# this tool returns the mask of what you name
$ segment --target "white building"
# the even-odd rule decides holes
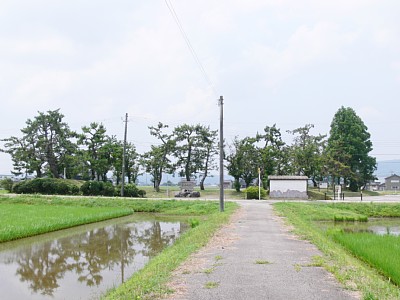
[[[287,198],[288,199],[308,199],[307,188],[308,176],[269,176],[270,184],[270,193],[269,195],[271,199]]]

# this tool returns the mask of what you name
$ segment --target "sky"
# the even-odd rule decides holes
[[[135,144],[140,154],[148,150],[151,144],[159,143],[149,133],[148,127],[161,122],[173,128],[186,123],[208,125],[213,129],[219,129],[218,97],[224,96],[224,137],[229,144],[235,136],[244,137],[251,136],[274,124],[280,129],[286,142],[291,143],[293,137],[285,132],[309,124],[315,124],[312,134],[328,134],[333,116],[341,106],[353,108],[367,126],[374,148],[371,154],[379,161],[400,159],[400,17],[400,2],[396,0],[339,0],[331,1],[309,0],[221,0],[217,1],[201,0],[98,1],[0,0],[0,139],[21,135],[20,130],[28,119],[33,119],[39,112],[60,109],[71,129],[78,131],[92,122],[104,123],[108,134],[123,138],[124,128],[123,117],[128,113],[128,141]],[[0,174],[10,174],[13,165],[8,154],[0,153]],[[167,4],[173,8],[201,66],[196,62]]]

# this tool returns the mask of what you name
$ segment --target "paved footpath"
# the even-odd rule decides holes
[[[275,300],[302,299],[359,299],[358,295],[343,289],[333,276],[321,267],[312,266],[312,256],[321,255],[315,246],[306,241],[297,239],[287,228],[280,217],[275,216],[271,204],[264,201],[241,201],[241,210],[234,218],[232,224],[221,230],[213,242],[198,253],[187,263],[179,269],[171,286],[178,291],[169,299],[193,299],[197,300],[208,299],[227,299],[231,300],[248,299],[271,299]],[[268,264],[257,264],[256,261],[268,261]]]

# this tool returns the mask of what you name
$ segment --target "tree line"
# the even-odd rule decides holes
[[[329,135],[311,135],[311,129],[315,127],[312,123],[287,132],[294,136],[292,143],[288,144],[283,141],[281,131],[275,124],[264,128],[263,132],[252,137],[236,138],[225,146],[224,161],[229,174],[234,178],[236,190],[240,191],[242,181],[247,187],[260,177],[264,188],[268,188],[268,175],[305,175],[315,183],[322,180],[342,181],[352,190],[357,190],[374,178],[373,173],[376,168],[376,159],[368,155],[373,147],[368,129],[352,108],[341,107],[334,116]],[[63,120],[64,116],[59,110],[40,112],[32,119],[28,119],[20,137],[13,136],[2,140],[5,148],[0,150],[11,155],[15,175],[34,174],[38,177],[47,177],[60,178],[65,174],[66,178],[81,178],[85,180],[107,181],[107,173],[112,172],[118,185],[122,178],[123,142],[108,134],[103,124],[95,122],[81,128],[81,132],[74,132]],[[150,150],[142,154],[138,153],[133,143],[126,143],[125,167],[128,183],[135,183],[141,172],[149,172],[155,190],[159,191],[163,173],[172,174],[177,172],[188,181],[195,177],[199,177],[201,190],[204,190],[204,181],[217,166],[216,159],[218,152],[218,132],[200,124],[195,125],[183,124],[171,129],[160,121],[157,125],[148,127],[151,135],[157,138],[158,143],[151,146]]]

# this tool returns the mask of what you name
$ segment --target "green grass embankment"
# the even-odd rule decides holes
[[[324,254],[323,258],[318,260],[321,265],[334,274],[336,278],[350,290],[359,290],[362,294],[362,299],[400,299],[400,289],[392,283],[386,276],[382,276],[382,272],[373,267],[368,263],[362,261],[343,245],[337,242],[331,233],[325,231],[314,221],[323,220],[334,220],[335,216],[346,216],[361,217],[370,216],[368,217],[378,216],[384,212],[386,216],[390,210],[394,210],[393,216],[397,216],[397,210],[400,210],[400,205],[372,204],[335,204],[313,203],[274,203],[275,210],[287,219],[294,227],[294,232],[316,245]]]
[[[73,206],[47,205],[38,205],[2,203],[0,203],[0,242],[10,241],[21,238],[27,237],[71,227],[100,221],[132,214],[132,210],[128,208],[85,207]]]

